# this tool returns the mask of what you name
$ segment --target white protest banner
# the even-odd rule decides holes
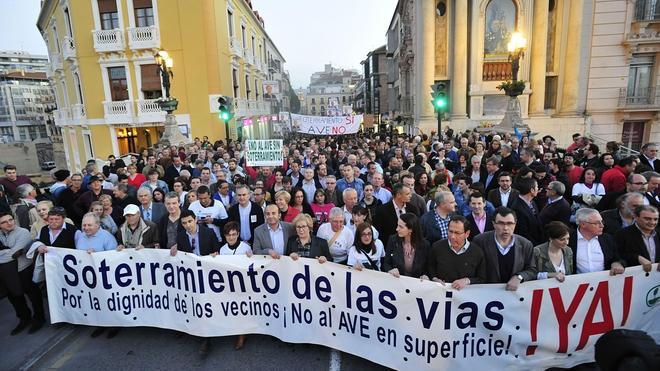
[[[283,166],[283,140],[278,139],[276,140],[246,140],[245,143],[246,155],[245,153],[247,165],[252,167],[259,166]]]
[[[525,282],[515,292],[505,291],[503,284],[474,285],[458,292],[438,283],[404,277],[396,278],[381,272],[352,270],[344,266],[307,259],[292,260],[286,256],[276,260],[263,256],[232,256],[200,257],[180,252],[173,258],[167,250],[145,249],[88,253],[84,251],[52,248],[46,255],[46,271],[51,321],[104,326],[149,326],[172,329],[200,336],[220,336],[257,333],[271,335],[288,342],[320,344],[362,357],[394,369],[425,370],[464,370],[491,369],[524,370],[571,366],[594,360],[593,345],[600,335],[614,328],[640,329],[660,340],[660,275],[655,264],[648,275],[639,267],[627,268],[623,275],[611,276],[606,272],[567,276],[563,284],[553,279]]]
[[[291,114],[291,116],[293,131],[306,134],[321,135],[340,135],[357,133],[363,120],[363,115],[339,116],[332,117],[328,116],[310,116],[295,114]]]

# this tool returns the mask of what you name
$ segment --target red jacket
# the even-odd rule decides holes
[[[616,164],[613,168],[605,171],[602,176],[601,181],[607,193],[613,192],[617,192],[622,191],[626,189],[626,180],[627,176],[622,167]]]

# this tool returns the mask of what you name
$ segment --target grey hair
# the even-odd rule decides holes
[[[481,161],[481,157],[477,155],[474,155],[472,156],[470,161],[472,162],[473,161]]]
[[[560,196],[563,196],[566,190],[566,188],[564,184],[559,181],[551,181],[548,186],[556,193]]]
[[[645,180],[650,181],[650,179],[656,177],[660,177],[660,173],[653,171],[647,171],[642,173],[642,175],[647,179]]]
[[[142,194],[140,193],[145,193],[152,197],[152,191],[151,193],[150,188],[144,187],[140,187],[137,192],[138,195]]]
[[[353,188],[346,188],[342,193],[342,198],[346,198],[347,197],[349,193],[355,193],[356,195],[358,194],[356,190]]]
[[[581,208],[577,210],[576,215],[576,223],[579,224],[583,222],[586,222],[588,218],[592,215],[600,213],[597,210],[589,208]]]
[[[165,195],[165,199],[175,199],[179,200],[179,196],[176,192],[172,191],[170,191]]]
[[[634,215],[638,217],[641,215],[641,212],[651,212],[657,215],[659,212],[657,208],[651,205],[643,205],[636,207],[634,211]]]
[[[337,180],[335,175],[328,175],[324,178],[328,179],[332,179]]]
[[[23,185],[19,185],[16,189],[16,191],[20,198],[24,198],[28,196],[28,194],[34,190],[35,188],[30,184],[21,184]]]
[[[344,215],[343,211],[341,208],[337,207],[333,207],[330,211],[329,213],[329,217],[330,219],[334,217],[341,216],[343,219]]]
[[[511,145],[506,144],[502,144],[504,145],[501,145],[501,150],[506,150],[508,154],[512,152],[512,148]]]
[[[89,219],[93,219],[94,222],[98,225],[100,225],[100,218],[95,214],[91,212],[87,212],[83,217],[82,220]]]
[[[127,184],[120,183],[116,185],[117,190],[118,190],[125,193],[128,193],[129,189],[129,188]]]
[[[452,192],[446,191],[438,191],[440,192],[436,192],[435,195],[434,200],[436,205],[441,205],[444,201],[445,197],[448,195],[453,195]]]

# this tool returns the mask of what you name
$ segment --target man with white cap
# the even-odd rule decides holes
[[[129,204],[124,209],[123,214],[126,220],[119,229],[117,237],[119,244],[116,249],[120,251],[126,248],[133,248],[138,250],[144,248],[151,248],[158,247],[158,242],[159,236],[156,223],[142,219],[140,209],[137,205]]]

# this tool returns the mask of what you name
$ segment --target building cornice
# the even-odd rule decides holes
[[[43,35],[50,20],[50,16],[53,12],[55,7],[58,0],[44,0],[40,10],[37,22],[37,27]]]

